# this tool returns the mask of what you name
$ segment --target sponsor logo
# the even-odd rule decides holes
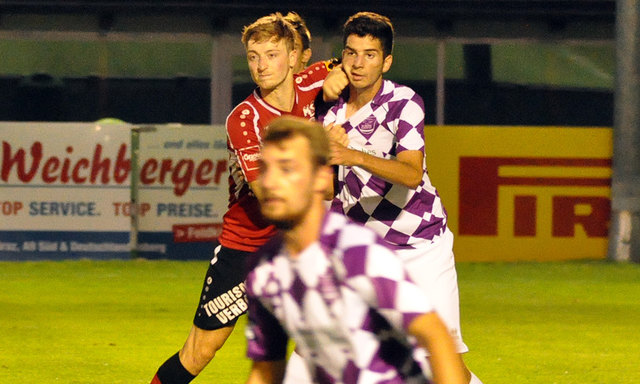
[[[172,229],[175,243],[198,242],[211,242],[218,238],[222,231],[222,223],[207,223],[203,224],[185,224],[173,225]]]
[[[261,148],[257,145],[249,147],[239,150],[239,157],[242,163],[243,168],[248,171],[255,170],[259,169],[259,162],[261,158],[260,149]]]
[[[581,227],[588,238],[607,237],[611,203],[609,196],[611,159],[601,158],[523,158],[489,157],[460,157],[459,235],[497,236],[499,232],[499,223],[505,223],[500,218],[513,212],[512,228],[500,228],[501,233],[505,232],[516,237],[534,237],[540,235],[539,218],[549,215],[551,228],[547,229],[552,237],[574,237],[577,225]]]
[[[116,154],[106,154],[103,146],[97,143],[93,148],[90,156],[75,155],[75,148],[70,145],[66,148],[66,154],[62,156],[58,153],[48,153],[44,143],[35,140],[29,149],[21,147],[15,148],[10,142],[2,141],[2,147],[0,173],[0,181],[7,183],[22,184],[43,183],[51,185],[122,185],[130,181],[131,163],[128,145],[124,143],[120,144]],[[170,157],[160,159],[148,157],[140,167],[140,181],[142,185],[159,185],[172,184],[175,196],[183,196],[192,185],[203,186],[219,185],[223,174],[227,171],[227,159],[214,160],[210,159],[197,160],[189,158],[174,159]]]
[[[205,302],[202,307],[208,317],[214,316],[219,320],[221,324],[225,324],[246,312],[248,306],[245,294],[246,290],[244,283],[240,283],[240,284],[212,299]]]

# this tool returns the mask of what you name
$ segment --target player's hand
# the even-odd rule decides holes
[[[337,143],[330,143],[330,153],[329,164],[334,165],[355,166],[359,164],[358,159],[362,154],[362,152],[355,150]]]
[[[353,151],[348,148],[349,142],[348,136],[343,126],[332,123],[325,127],[329,139],[330,149],[330,165],[350,165],[350,156]]]
[[[349,140],[348,135],[345,130],[342,126],[338,124],[331,123],[324,128],[327,134],[330,144],[337,144],[346,147],[349,145]]]
[[[324,81],[322,91],[323,89],[323,101],[328,102],[337,100],[339,96],[342,92],[348,85],[349,81],[345,73],[342,68],[342,64],[337,64],[328,74]]]

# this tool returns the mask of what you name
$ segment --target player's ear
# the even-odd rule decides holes
[[[311,48],[306,48],[308,49],[304,49],[302,53],[302,62],[306,64],[307,63],[308,63],[312,55],[312,51]]]
[[[294,68],[296,66],[297,62],[296,61],[297,51],[294,47],[289,53],[288,63],[290,68]]]
[[[333,167],[326,165],[318,166],[316,172],[315,183],[314,187],[315,191],[320,193],[324,196],[329,189],[333,189]]]
[[[388,72],[392,64],[393,58],[394,57],[390,54],[386,56],[383,61],[383,67],[382,72],[384,73]]]

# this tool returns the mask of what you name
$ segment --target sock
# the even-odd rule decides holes
[[[472,372],[470,372],[471,374],[471,378],[469,382],[469,384],[483,384],[479,378]]]
[[[186,370],[180,361],[179,357],[179,353],[176,353],[161,365],[153,379],[152,384],[188,384],[196,377]]]

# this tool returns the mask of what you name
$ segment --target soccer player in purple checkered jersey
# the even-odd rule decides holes
[[[453,234],[447,227],[447,216],[437,191],[431,183],[427,173],[424,149],[424,108],[422,98],[411,89],[382,78],[392,65],[393,25],[387,17],[369,12],[360,12],[350,17],[344,25],[342,67],[348,85],[322,119],[325,126],[341,126],[346,130],[349,140],[348,146],[338,146],[332,162],[340,165],[337,172],[337,191],[331,207],[331,211],[340,212],[374,230],[389,243],[404,262],[413,280],[421,286],[446,324],[456,344],[462,362],[462,354],[469,351],[461,336],[457,279],[453,251]],[[469,384],[481,384],[480,380],[464,366]],[[325,92],[325,100],[338,94],[329,95]]]
[[[339,214],[327,212],[324,202],[325,193],[333,184],[333,174],[329,162],[329,141],[321,124],[288,115],[273,120],[264,134],[258,181],[262,192],[259,196],[263,216],[277,227],[280,232],[253,255],[246,282],[249,322],[246,332],[248,341],[248,356],[254,361],[247,382],[252,384],[280,383],[284,375],[288,338],[292,337],[315,383],[372,384],[429,383],[413,355],[416,343],[430,351],[433,377],[435,383],[465,383],[463,367],[456,353],[452,338],[421,289],[411,281],[402,262],[375,232]]]

